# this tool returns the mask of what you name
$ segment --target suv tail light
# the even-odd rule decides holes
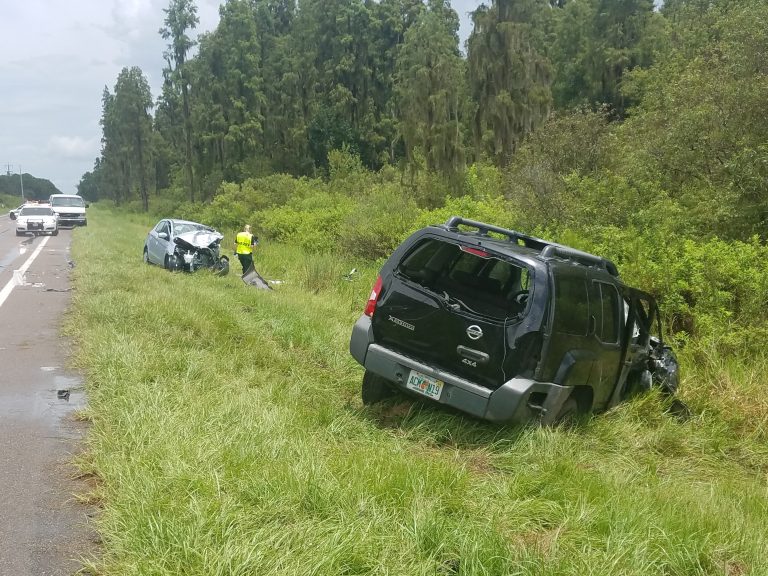
[[[376,304],[381,292],[382,284],[382,279],[379,275],[373,287],[364,311],[364,314],[367,316],[372,317],[375,310]]]

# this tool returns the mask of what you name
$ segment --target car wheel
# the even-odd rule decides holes
[[[378,403],[394,395],[394,391],[387,380],[378,375],[366,370],[362,382],[362,401],[364,405],[370,405]]]
[[[221,256],[219,260],[218,259],[216,274],[219,276],[223,276],[228,275],[229,271],[229,259],[225,256]]]
[[[57,228],[56,230],[55,230],[50,234],[53,236],[57,236],[59,232]]]
[[[16,234],[16,236],[25,236],[25,233],[23,232],[19,232],[17,229]]]
[[[167,253],[164,258],[164,262],[163,267],[167,270],[171,270],[170,257]]]
[[[578,404],[575,398],[571,395],[563,404],[554,420],[554,425],[565,425],[572,424],[575,420],[579,413],[578,408]]]
[[[145,247],[143,251],[143,256],[142,258],[144,263],[146,264],[150,264],[149,258],[148,255],[148,251],[146,247]]]

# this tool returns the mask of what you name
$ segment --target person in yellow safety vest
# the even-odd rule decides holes
[[[258,243],[258,238],[252,234],[250,225],[246,224],[243,231],[239,232],[236,236],[235,245],[235,252],[241,264],[244,275],[253,264],[253,259],[252,255],[254,246]]]

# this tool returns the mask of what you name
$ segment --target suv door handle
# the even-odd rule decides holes
[[[468,359],[473,360],[481,364],[486,364],[489,360],[489,354],[473,349],[467,347],[462,345],[458,345],[456,350],[459,355],[463,357]]]

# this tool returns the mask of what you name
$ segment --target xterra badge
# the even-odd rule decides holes
[[[415,326],[400,319],[389,315],[388,320],[400,326],[410,330],[413,331],[415,330]]]

